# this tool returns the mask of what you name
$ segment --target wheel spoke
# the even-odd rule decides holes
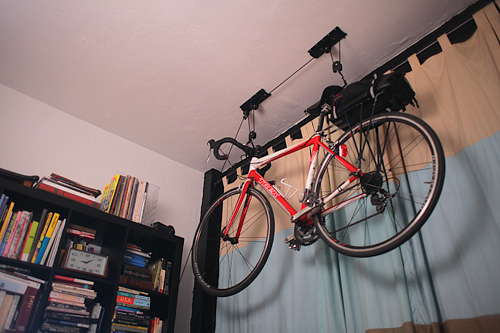
[[[348,155],[345,159],[360,169],[362,176],[345,191],[331,201],[342,208],[338,210],[332,209],[331,217],[324,217],[331,222],[320,220],[320,216],[315,216],[315,222],[319,235],[329,246],[342,253],[355,256],[371,256],[384,253],[400,245],[420,229],[438,200],[444,177],[444,155],[439,140],[430,127],[414,116],[400,113],[389,113],[376,116],[371,120],[355,126],[339,138],[338,144],[348,145]],[[330,191],[319,193],[319,201],[328,196],[347,176],[336,164],[336,160],[327,155],[319,170],[319,175],[314,185],[314,189],[318,194],[320,188],[328,188],[328,184],[322,184],[323,180],[336,180],[340,183],[331,185]],[[325,211],[330,207],[324,206]],[[329,175],[333,172],[338,175]]]

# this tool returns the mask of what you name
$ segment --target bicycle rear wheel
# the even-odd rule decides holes
[[[262,193],[254,188],[249,188],[241,206],[236,213],[236,217],[225,238],[224,233],[229,224],[229,219],[234,211],[241,192],[238,187],[225,193],[215,201],[204,216],[194,237],[192,263],[195,278],[201,288],[208,294],[219,297],[231,296],[243,290],[258,276],[265,264],[270,253],[274,237],[274,216],[269,202]],[[239,237],[237,237],[239,221],[242,216],[245,215]]]
[[[329,202],[324,202],[324,211],[313,218],[320,237],[333,249],[346,255],[358,257],[368,257],[383,254],[399,246],[415,234],[427,220],[436,205],[444,183],[445,167],[445,159],[442,146],[435,132],[422,120],[412,115],[399,113],[384,113],[362,122],[343,134],[339,139],[336,148],[344,144],[347,148],[347,155],[345,159],[360,169],[364,176],[350,184],[337,196]],[[321,165],[313,187],[322,202],[339,186],[337,182],[349,179],[351,175],[340,165],[332,155],[327,155]]]

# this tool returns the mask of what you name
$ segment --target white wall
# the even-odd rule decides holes
[[[176,235],[185,238],[184,251],[182,260],[183,266],[189,252],[194,231],[199,221],[203,182],[203,173],[187,167],[67,114],[0,84],[0,168],[28,175],[47,176],[54,172],[92,187],[103,189],[116,172],[133,175],[160,186],[156,220],[175,226]],[[188,332],[190,323],[193,279],[192,271],[188,265],[180,285],[176,324],[176,332]]]

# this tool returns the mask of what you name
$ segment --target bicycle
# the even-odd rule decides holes
[[[244,181],[239,186],[224,193],[212,204],[202,219],[194,237],[192,263],[195,278],[201,288],[208,294],[219,297],[231,296],[245,289],[259,274],[267,261],[273,243],[275,227],[273,210],[268,199],[256,186],[258,185],[288,213],[294,226],[294,233],[285,240],[293,250],[321,239],[334,250],[345,255],[357,257],[369,257],[379,255],[397,248],[413,236],[424,224],[436,205],[443,187],[445,168],[445,159],[442,146],[436,133],[421,119],[409,114],[398,112],[386,112],[368,117],[348,129],[335,140],[329,139],[331,126],[323,130],[325,118],[332,112],[326,103],[320,108],[308,109],[309,113],[318,115],[319,120],[315,134],[310,138],[266,156],[257,157],[258,149],[229,138],[209,142],[216,158],[225,160],[229,157],[219,152],[222,144],[233,144],[251,157],[249,172]],[[311,155],[306,184],[300,196],[301,208],[296,210],[278,189],[263,176],[262,168],[274,161],[306,148],[310,149]],[[320,150],[325,157],[319,162]]]

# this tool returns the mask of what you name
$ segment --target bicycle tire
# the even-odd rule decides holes
[[[245,289],[259,274],[263,268],[269,256],[274,238],[274,232],[275,228],[273,211],[267,198],[257,189],[249,187],[244,203],[249,205],[238,242],[234,244],[239,218],[244,207],[240,207],[235,220],[228,233],[229,238],[224,239],[223,234],[227,224],[225,220],[236,207],[235,203],[240,195],[242,189],[238,188],[230,190],[221,195],[210,207],[200,223],[196,232],[193,243],[192,264],[195,279],[200,287],[208,294],[218,297],[225,297],[233,295]]]
[[[398,247],[408,240],[423,226],[435,207],[443,187],[445,174],[445,158],[442,146],[438,137],[432,128],[422,120],[412,115],[400,113],[383,113],[356,125],[340,137],[335,144],[334,150],[343,145],[348,148],[345,159],[360,169],[365,175],[363,181],[358,178],[329,203],[324,203],[323,211],[313,217],[316,228],[320,237],[329,247],[345,255],[357,257],[370,257],[388,252]],[[336,187],[335,178],[347,179],[350,175],[342,173],[333,156],[329,153],[321,163],[313,188],[321,203]],[[324,194],[321,189],[331,189]],[[356,195],[360,199],[352,202]],[[336,207],[328,210],[327,206]]]

